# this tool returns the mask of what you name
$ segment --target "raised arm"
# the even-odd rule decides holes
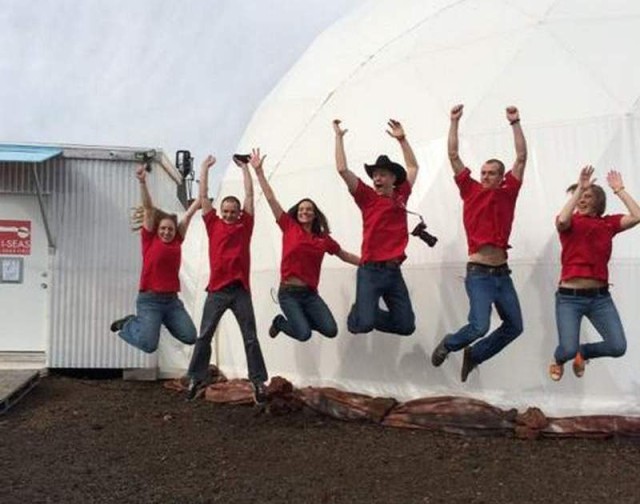
[[[187,230],[192,219],[195,213],[201,206],[201,198],[196,198],[189,207],[186,212],[180,220],[178,224],[178,231],[183,238],[185,237]]]
[[[522,181],[527,159],[527,148],[525,138],[521,126],[519,112],[517,108],[512,106],[506,108],[506,116],[512,128],[514,136],[514,141],[516,153],[516,159],[512,168],[512,175],[518,180]]]
[[[341,121],[336,118],[333,122],[333,127],[335,134],[335,155],[336,165],[339,175],[342,177],[346,184],[350,193],[355,193],[358,183],[358,179],[356,175],[348,169],[344,145],[344,136],[348,130],[340,128]]]
[[[254,214],[254,196],[253,183],[251,175],[249,171],[248,164],[238,159],[234,158],[235,163],[242,171],[245,196],[243,206],[243,212],[252,215]]]
[[[336,255],[339,258],[343,261],[350,264],[357,266],[360,264],[360,257],[352,253],[345,251],[341,249]]]
[[[609,186],[613,191],[622,201],[630,213],[622,217],[621,224],[621,229],[626,230],[636,226],[640,221],[640,207],[635,200],[626,190],[620,173],[614,170],[610,170],[607,175],[607,181]]]
[[[594,180],[592,177],[595,169],[590,165],[586,165],[581,171],[575,189],[561,210],[556,219],[556,229],[561,232],[570,228],[573,213],[578,202],[583,193],[593,184]]]
[[[408,141],[407,141],[405,132],[400,122],[393,119],[390,119],[387,124],[389,128],[386,132],[398,141],[401,147],[407,171],[407,182],[412,186],[414,185],[417,175],[419,167],[413,151]]]
[[[283,210],[264,174],[263,167],[263,162],[266,156],[267,155],[261,157],[259,148],[257,149],[252,149],[250,160],[250,163],[254,170],[260,186],[269,205],[276,220],[278,220],[282,214]]]
[[[216,163],[216,158],[212,155],[208,155],[203,161],[200,168],[199,191],[198,193],[203,215],[205,215],[214,209],[208,195],[208,176],[210,168]]]
[[[153,231],[155,222],[155,208],[153,205],[152,199],[147,186],[146,181],[147,172],[146,171],[144,165],[140,165],[136,170],[136,176],[140,184],[141,200],[143,211],[143,227],[148,231]]]
[[[448,137],[448,156],[455,176],[464,170],[465,166],[459,155],[459,139],[458,130],[460,118],[462,117],[463,111],[463,104],[458,104],[451,109],[450,116],[450,127]]]

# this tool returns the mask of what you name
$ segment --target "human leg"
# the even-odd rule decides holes
[[[467,346],[488,332],[490,324],[491,307],[495,296],[496,288],[494,280],[495,278],[488,274],[477,272],[468,272],[465,281],[465,286],[470,304],[468,319],[468,324],[459,329],[456,333],[445,336],[445,346],[448,351],[457,351]]]
[[[350,311],[347,321],[348,330],[352,333],[367,333],[373,330],[380,310],[378,306],[379,300],[382,294],[383,280],[383,270],[374,266],[360,265],[357,272],[356,300]]]
[[[163,315],[163,305],[155,293],[143,292],[138,294],[136,302],[136,315],[125,322],[118,334],[123,340],[142,351],[146,353],[152,353],[157,349]]]
[[[188,369],[187,374],[194,382],[201,382],[206,380],[209,365],[211,357],[211,342],[216,329],[220,320],[230,303],[230,296],[223,290],[213,292],[209,292],[205,301],[199,335],[195,343],[194,349]]]
[[[579,349],[579,338],[581,322],[587,308],[588,299],[580,297],[567,295],[556,293],[556,323],[558,334],[558,345],[555,350],[554,355],[555,363],[561,365],[574,358]]]
[[[261,384],[268,379],[266,368],[258,338],[257,339],[255,316],[250,293],[240,286],[234,290],[233,300],[230,307],[239,325],[243,340],[248,370],[249,380],[255,384]]]
[[[585,360],[602,357],[619,357],[625,354],[627,345],[624,331],[619,314],[610,294],[604,294],[591,299],[590,308],[586,315],[587,317],[603,339],[601,342],[584,344],[580,346],[580,352]]]
[[[302,308],[312,329],[317,331],[326,337],[333,338],[337,335],[338,330],[336,322],[329,308],[317,292],[308,291],[303,300]]]
[[[167,302],[163,318],[163,323],[171,334],[174,337],[183,343],[189,345],[193,345],[197,337],[197,332],[195,326],[191,317],[186,310],[182,301],[177,296]]]
[[[476,366],[492,357],[498,353],[523,332],[523,323],[521,310],[517,294],[511,278],[508,274],[493,277],[496,287],[494,299],[494,303],[498,314],[503,323],[490,334],[479,341],[471,347],[470,358]]]
[[[304,288],[299,288],[281,287],[278,292],[278,297],[279,303],[284,315],[276,316],[273,321],[272,326],[278,330],[299,341],[307,341],[311,336],[311,326],[303,309],[303,304]]]
[[[376,318],[375,328],[383,332],[392,333],[402,335],[411,335],[415,330],[415,317],[407,288],[400,269],[394,269],[386,270],[386,274],[389,278],[386,287],[385,291],[382,296],[388,308],[386,312],[379,309]]]

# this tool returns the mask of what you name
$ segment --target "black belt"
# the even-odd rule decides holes
[[[563,295],[581,297],[596,297],[602,295],[609,295],[609,286],[593,288],[575,288],[559,287],[557,293]]]
[[[473,262],[467,262],[467,272],[478,272],[490,275],[500,276],[504,275],[508,275],[512,272],[509,268],[507,263],[498,266],[494,266]]]
[[[287,284],[283,284],[281,283],[279,287],[279,291],[284,292],[296,293],[309,292],[313,290],[308,286],[306,285]]]
[[[376,268],[399,269],[401,265],[401,261],[397,260],[391,260],[387,261],[368,261],[364,263],[364,266],[368,266]]]

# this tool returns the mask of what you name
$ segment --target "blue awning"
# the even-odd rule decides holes
[[[63,150],[55,147],[37,146],[7,145],[0,144],[0,162],[27,162],[36,163],[45,161],[61,154]]]

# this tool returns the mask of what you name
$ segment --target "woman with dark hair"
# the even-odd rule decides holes
[[[310,198],[303,198],[286,212],[282,208],[264,174],[263,167],[264,156],[260,157],[259,149],[252,153],[251,162],[261,188],[283,234],[281,269],[281,281],[278,293],[278,299],[284,315],[276,315],[269,330],[269,334],[273,339],[281,331],[299,341],[308,341],[313,329],[330,338],[336,337],[338,331],[336,322],[328,307],[317,292],[321,266],[325,253],[335,255],[345,262],[358,266],[360,258],[354,254],[344,251],[330,235],[330,230],[326,217]]]
[[[181,246],[192,217],[200,206],[199,198],[195,200],[179,222],[176,214],[169,214],[154,207],[146,182],[146,171],[142,165],[135,172],[140,184],[143,212],[143,221],[141,231],[143,262],[138,295],[136,303],[137,315],[129,315],[112,323],[110,328],[112,332],[117,332],[123,340],[146,353],[153,353],[158,347],[161,324],[165,326],[174,337],[185,344],[191,345],[195,343],[197,334],[192,320],[178,296],[180,290],[179,273],[181,261]]]
[[[602,187],[595,184],[592,178],[594,170],[592,166],[585,166],[581,171],[578,182],[567,189],[571,196],[557,217],[556,224],[562,246],[561,262],[562,266],[560,283],[556,296],[556,318],[559,342],[554,355],[555,361],[548,367],[551,380],[557,381],[562,378],[564,363],[573,359],[573,372],[578,377],[583,376],[586,361],[593,358],[622,356],[626,350],[626,340],[619,315],[609,292],[608,265],[612,250],[612,241],[614,236],[635,226],[640,222],[640,207],[630,194],[626,192],[620,172],[611,170],[607,175],[608,185],[621,200],[630,214],[603,215],[606,208],[606,195]],[[580,323],[583,317],[587,318],[604,340],[597,343],[579,344]]]

